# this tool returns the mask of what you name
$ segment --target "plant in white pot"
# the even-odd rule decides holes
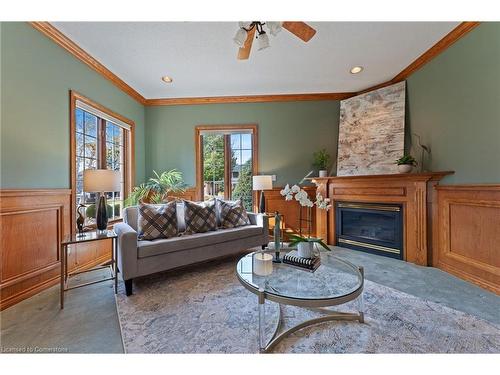
[[[314,202],[310,199],[306,191],[302,189],[296,184],[291,187],[287,184],[283,190],[279,193],[284,196],[286,201],[290,201],[294,199],[299,203],[301,207],[307,207],[308,211],[308,217],[310,217],[310,210],[316,205],[317,209],[321,209],[327,211],[331,208],[331,206],[329,198],[325,198],[319,193],[316,194],[316,201]],[[289,235],[290,240],[289,247],[297,246],[298,256],[305,258],[309,258],[313,257],[314,245],[317,243],[327,250],[331,251],[321,238],[314,238],[310,236],[310,230],[308,237],[293,234]]]
[[[410,173],[413,169],[413,167],[417,165],[417,162],[412,155],[405,155],[394,162],[397,164],[398,170],[401,173]]]
[[[305,237],[297,235],[291,234],[289,236],[290,241],[289,243],[289,247],[297,247],[298,255],[303,258],[311,258],[315,255],[314,252],[314,245],[317,244],[323,247],[327,252],[332,250],[325,244],[321,238]]]
[[[331,158],[329,154],[327,153],[326,149],[322,149],[318,151],[313,153],[313,166],[319,169],[319,177],[327,177],[328,174],[327,169]]]

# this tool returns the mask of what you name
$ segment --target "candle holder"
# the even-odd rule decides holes
[[[274,238],[275,255],[272,262],[276,263],[280,263],[282,262],[280,258],[280,251],[282,243],[282,214],[281,216],[277,210],[275,213]]]
[[[273,257],[269,254],[263,252],[259,252],[253,255],[253,273],[259,276],[268,276],[272,274],[273,268],[272,263]]]

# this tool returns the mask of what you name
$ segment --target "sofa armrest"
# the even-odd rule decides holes
[[[258,213],[254,213],[248,212],[248,216],[251,224],[263,227],[263,232],[267,235],[268,235],[269,229],[269,218],[266,214]]]
[[[118,223],[114,225],[114,230],[118,237],[118,267],[124,281],[125,280],[131,279],[136,276],[137,268],[137,243],[138,239],[137,232],[132,227],[125,223]]]

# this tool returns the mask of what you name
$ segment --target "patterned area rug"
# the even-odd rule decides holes
[[[117,305],[125,351],[129,353],[258,353],[257,334],[258,325],[257,310],[257,296],[246,290],[238,281],[235,272],[236,258],[197,266],[185,270],[160,274],[138,280],[134,286],[134,296],[125,297],[122,283],[117,298]],[[500,353],[500,327],[470,315],[366,280],[364,295],[365,323],[351,322],[327,322],[303,329],[289,336],[275,348],[273,352],[292,353]],[[306,309],[284,306],[285,328],[319,315]],[[270,333],[277,321],[278,311],[277,305],[266,301],[266,331]],[[342,306],[342,311],[356,310],[356,301]]]

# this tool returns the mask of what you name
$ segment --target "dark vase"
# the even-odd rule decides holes
[[[99,199],[99,202],[96,214],[96,219],[97,229],[100,230],[106,230],[107,228],[108,220],[106,207],[106,203],[104,194],[102,194]]]
[[[82,234],[85,220],[81,210],[83,208],[85,211],[85,206],[86,205],[80,204],[77,210],[78,215],[77,222],[77,226],[79,234]]]

